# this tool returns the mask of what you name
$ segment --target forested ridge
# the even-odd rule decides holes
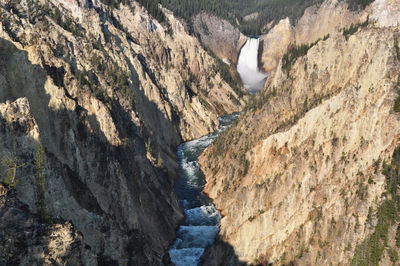
[[[172,10],[177,15],[189,21],[191,17],[203,11],[217,16],[227,20],[236,27],[238,27],[241,32],[248,36],[260,35],[268,30],[265,26],[272,21],[277,23],[281,18],[289,17],[294,22],[301,16],[306,8],[312,5],[321,3],[324,0],[249,0],[245,1],[241,0],[159,0],[162,5]],[[253,19],[245,20],[245,16],[252,14],[256,14]]]
[[[165,7],[173,11],[174,14],[186,20],[190,26],[192,17],[201,12],[206,12],[227,20],[244,34],[248,36],[259,35],[265,33],[269,30],[266,25],[272,22],[272,25],[279,22],[283,18],[289,17],[292,24],[295,24],[298,19],[303,15],[305,9],[311,6],[321,4],[324,0],[135,0],[140,4],[147,9],[150,14],[161,23],[168,23],[159,6],[160,2]],[[374,0],[341,0],[347,2],[350,9],[354,11],[363,9]],[[129,0],[100,0],[105,4],[109,5],[113,8],[118,8],[119,3],[129,4]],[[249,15],[253,15],[247,19],[244,18]]]
[[[244,34],[250,36],[258,35],[265,33],[270,29],[265,26],[273,21],[272,25],[279,22],[283,18],[289,17],[293,25],[303,14],[305,9],[311,6],[321,4],[324,0],[152,0],[158,1],[164,6],[171,10],[177,15],[183,18],[190,23],[191,17],[203,11],[217,16],[227,20]],[[363,9],[374,0],[341,0],[347,2],[351,11]],[[249,15],[253,15],[252,18],[246,19],[244,18]]]

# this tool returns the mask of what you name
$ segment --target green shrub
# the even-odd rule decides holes
[[[356,24],[350,24],[352,25],[348,28],[344,28],[342,33],[344,37],[345,35],[346,40],[348,40],[349,36],[352,35],[357,32],[359,28],[364,28],[368,25],[369,21],[369,17],[367,17],[367,18],[364,22]]]
[[[296,45],[292,46],[287,52],[287,53],[283,55],[282,60],[282,70],[289,72],[293,64],[296,62],[297,58],[301,57],[307,54],[308,50],[317,44],[321,39],[320,38],[314,42],[310,44],[303,44],[298,46]],[[324,40],[325,40],[330,37],[327,34],[325,37],[324,35]]]
[[[17,168],[22,167],[17,165],[18,159],[15,157],[10,157],[1,160],[1,164],[6,168],[6,176],[4,180],[4,183],[15,189],[19,181],[16,177],[16,174]]]
[[[396,112],[400,112],[400,75],[398,76],[397,85],[396,83],[395,88],[397,91],[398,96],[397,97],[394,103],[394,111]]]

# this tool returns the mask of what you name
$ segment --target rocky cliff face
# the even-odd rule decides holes
[[[89,260],[81,259],[84,264],[106,263],[158,265],[169,260],[164,255],[175,235],[175,228],[183,216],[173,190],[176,165],[175,150],[179,142],[209,133],[218,127],[217,115],[238,111],[243,103],[229,85],[220,77],[213,58],[204,51],[197,40],[186,32],[185,25],[164,9],[172,30],[151,18],[144,9],[134,2],[127,6],[122,4],[117,8],[111,8],[96,1],[50,1],[0,1],[0,62],[1,158],[8,163],[2,169],[2,181],[16,187],[17,200],[27,205],[29,213],[42,212],[43,206],[37,203],[37,198],[44,197],[44,209],[50,217],[72,222],[74,229],[82,234],[81,241]],[[17,263],[31,258],[40,264],[47,258],[38,248],[36,253],[22,254],[13,261]],[[35,164],[38,160],[37,150],[43,146],[43,169],[39,171]],[[38,176],[41,172],[45,178],[45,190],[41,191]],[[69,263],[66,255],[61,263]],[[65,245],[76,245],[75,240]],[[7,220],[11,216],[3,216],[2,220]],[[14,173],[16,178],[6,178]],[[52,227],[46,227],[51,235]]]
[[[389,161],[395,148],[399,143],[399,114],[393,111],[400,84],[399,73],[399,29],[397,25],[398,16],[390,17],[380,15],[375,23],[346,36],[339,32],[330,32],[330,37],[317,43],[303,57],[299,57],[289,69],[283,70],[281,61],[269,78],[265,88],[240,116],[238,122],[202,154],[200,161],[207,180],[206,191],[214,201],[216,207],[222,211],[221,230],[216,245],[206,251],[204,258],[206,265],[223,264],[228,261],[235,263],[295,263],[301,265],[349,264],[352,260],[358,244],[367,239],[379,222],[378,216],[380,203],[392,198],[386,191],[386,178],[382,173],[382,161]],[[394,251],[398,252],[397,248],[383,251],[382,263],[388,263]],[[389,230],[389,243],[393,242],[396,223]],[[374,3],[366,12],[376,14],[378,3]],[[380,10],[381,14],[396,14],[397,11],[389,12]]]
[[[240,50],[247,40],[247,37],[241,33],[238,29],[233,26],[227,21],[211,15],[204,13],[200,13],[193,18],[194,31],[200,35],[200,39],[220,58],[225,62],[230,64],[236,66]]]
[[[1,229],[0,236],[0,249],[1,253],[0,258],[0,264],[5,265],[10,264],[14,265],[23,264],[21,265],[56,264],[60,265],[66,262],[72,265],[81,265],[83,260],[87,264],[96,264],[96,257],[92,255],[90,249],[84,247],[82,235],[74,229],[70,222],[55,222],[54,224],[48,225],[40,223],[37,218],[29,210],[27,206],[21,203],[13,192],[0,185],[0,225]]]
[[[333,0],[335,1],[326,1],[318,7],[314,6],[307,8],[302,16],[293,27],[288,18],[282,20],[276,25],[266,34],[261,36],[263,45],[260,65],[263,70],[269,72],[274,70],[278,65],[281,58],[292,45],[308,44],[313,42],[320,38],[322,38],[328,34],[333,34],[341,29],[349,26],[353,23],[357,23],[366,19],[366,12],[352,12],[347,9],[347,5],[345,1]]]
[[[276,23],[267,33],[260,36],[261,41],[259,66],[263,71],[268,72],[273,71],[277,66],[281,58],[292,45],[308,44],[313,42],[320,38],[322,39],[325,35],[336,32],[341,29],[364,20],[370,12],[366,11],[358,12],[353,12],[348,10],[348,5],[345,1],[335,0],[333,1],[326,1],[317,6],[312,6],[306,9],[302,17],[297,21],[290,21],[288,17]],[[201,13],[193,18],[194,31],[199,34],[202,41],[220,58],[226,62],[236,66],[239,53],[247,38],[228,22],[220,18],[205,13]],[[379,13],[380,9],[387,11],[389,5],[391,7],[391,17],[394,18],[397,11],[397,5],[394,3],[376,3],[375,13]],[[385,16],[375,15],[371,14],[371,17],[383,17]],[[272,26],[274,22],[269,22],[268,27]]]
[[[374,18],[379,17],[383,18],[382,23],[391,23],[380,14],[374,15],[368,10],[360,12],[353,12],[348,10],[348,5],[344,0],[324,1],[321,5],[308,7],[301,18],[297,21],[290,21],[289,18],[283,19],[274,25],[274,21],[268,22],[268,27],[274,26],[267,33],[260,36],[262,46],[260,48],[260,68],[267,72],[273,71],[277,66],[281,58],[292,45],[309,44],[326,35],[337,31],[352,24],[365,20],[369,13]],[[195,32],[198,33],[202,41],[220,58],[226,62],[236,66],[239,53],[247,38],[239,30],[232,26],[229,22],[215,16],[204,13],[200,13],[193,18],[193,24]],[[398,11],[397,3],[383,1],[376,3],[375,13],[384,12],[390,9],[391,14],[389,17],[394,18]]]
[[[386,0],[374,2],[364,10],[354,11],[349,11],[347,1],[334,0],[332,1],[324,1],[320,6],[313,6],[306,9],[303,15],[295,24],[287,18],[282,20],[276,25],[266,34],[260,36],[263,44],[260,66],[264,71],[269,72],[274,70],[278,65],[281,58],[287,51],[293,45],[309,44],[329,34],[333,34],[344,28],[348,27],[352,24],[356,24],[366,20],[368,17],[380,26],[393,26],[397,25],[399,14],[399,6],[396,0],[390,1]]]

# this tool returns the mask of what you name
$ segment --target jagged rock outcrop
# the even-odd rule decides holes
[[[282,20],[269,31],[268,34],[263,35],[260,37],[262,46],[260,50],[262,54],[259,54],[259,68],[267,72],[273,71],[275,69],[283,55],[287,50],[292,37],[291,27],[290,20],[287,18]]]
[[[83,261],[86,264],[96,264],[96,258],[89,249],[84,246],[81,234],[75,230],[70,222],[56,222],[50,225],[40,223],[35,215],[30,212],[28,207],[19,201],[13,191],[0,184],[0,263],[3,265],[16,265],[20,264],[25,265],[49,265],[53,264],[62,265],[81,265]]]
[[[186,32],[184,23],[174,18],[168,10],[164,11],[171,28],[152,19],[142,7],[133,1],[129,6],[121,4],[118,8],[111,8],[98,1],[0,1],[0,64],[1,158],[17,163],[15,182],[17,199],[28,206],[29,212],[38,213],[37,197],[44,196],[46,212],[53,218],[71,222],[76,230],[82,234],[81,241],[93,258],[85,264],[107,263],[153,265],[168,263],[168,255],[164,256],[175,235],[175,230],[183,215],[173,190],[176,166],[175,149],[180,142],[207,134],[218,127],[217,115],[240,110],[243,103],[232,88],[221,78],[213,58],[203,50],[197,39]],[[41,195],[37,187],[36,151],[42,146],[46,192]],[[4,167],[1,181],[12,182],[4,179],[14,168],[11,164]],[[14,259],[15,264],[29,260],[30,253]],[[46,227],[51,235],[52,227]]]
[[[325,36],[336,32],[355,23],[365,20],[367,16],[365,12],[352,12],[347,9],[346,1],[334,0],[324,2],[319,6],[313,6],[306,9],[302,17],[296,22],[295,26],[292,26],[289,18],[283,19],[266,34],[261,36],[262,43],[263,45],[260,66],[263,70],[269,72],[274,70],[278,65],[280,60],[290,47],[294,45],[309,44]]]
[[[200,160],[207,182],[205,189],[223,215],[220,231],[216,245],[208,249],[204,256],[205,265],[223,264],[227,261],[276,264],[293,262],[298,265],[309,265],[350,264],[357,246],[373,231],[377,221],[376,212],[380,203],[392,196],[385,193],[386,179],[381,172],[383,160],[390,161],[394,149],[399,143],[399,114],[393,110],[400,84],[399,51],[400,30],[398,26],[378,27],[379,21],[359,30],[355,33],[344,36],[341,31],[331,33],[328,39],[320,41],[286,70],[282,68],[282,60],[268,79],[266,87],[246,109],[235,124],[211,145],[201,156]],[[394,239],[395,228],[391,228],[390,242]],[[399,17],[383,17],[384,21],[395,20]],[[390,261],[387,250],[382,260]]]
[[[364,10],[356,11],[349,11],[347,1],[335,0],[330,1],[324,1],[320,6],[312,6],[306,9],[302,17],[293,26],[288,17],[282,20],[276,25],[266,34],[260,36],[263,45],[261,49],[262,53],[260,57],[260,68],[267,72],[273,71],[278,65],[281,58],[287,51],[293,45],[309,44],[329,34],[332,34],[350,26],[352,24],[356,24],[366,20],[367,17],[381,27],[388,26],[397,26],[400,13],[400,8],[398,0],[390,0],[376,1]]]

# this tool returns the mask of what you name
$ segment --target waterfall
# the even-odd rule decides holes
[[[258,67],[258,60],[259,38],[253,38],[249,37],[247,41],[241,50],[238,59],[237,70],[245,87],[250,93],[254,93],[260,89],[264,86],[267,75],[261,72]]]

